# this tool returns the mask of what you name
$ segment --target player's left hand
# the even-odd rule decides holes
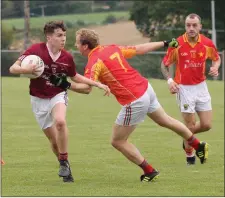
[[[216,67],[211,66],[210,69],[209,73],[207,73],[211,76],[214,76],[215,77],[219,75],[218,70],[218,68]]]
[[[103,89],[105,92],[104,96],[109,96],[111,92],[108,86],[103,84],[99,82],[98,82],[97,86],[99,89]]]

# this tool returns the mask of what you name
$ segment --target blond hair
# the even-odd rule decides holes
[[[79,29],[76,33],[76,36],[80,35],[80,43],[83,45],[87,44],[89,49],[92,49],[96,47],[100,44],[99,41],[99,37],[98,35],[94,30],[82,28],[83,29]]]

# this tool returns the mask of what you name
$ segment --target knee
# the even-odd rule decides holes
[[[65,127],[66,125],[66,120],[61,118],[56,118],[55,120],[55,124],[57,129],[61,129]]]
[[[196,123],[194,122],[190,122],[186,124],[187,128],[192,132],[194,132]]]
[[[119,140],[116,140],[112,139],[111,141],[111,145],[116,149],[120,151],[122,148],[123,142]]]
[[[205,123],[201,125],[202,130],[207,131],[209,131],[212,127],[211,123]]]

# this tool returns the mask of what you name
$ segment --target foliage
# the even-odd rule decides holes
[[[116,23],[117,22],[117,18],[113,15],[108,15],[102,23],[105,24],[109,24]]]
[[[3,23],[2,25],[2,30],[1,35],[2,33],[1,38],[1,48],[3,49],[7,49],[12,42],[13,40],[13,32],[12,28],[7,28]]]
[[[45,16],[49,16],[67,14],[90,13],[95,12],[116,11],[128,11],[131,6],[131,2],[121,1],[120,2],[116,1],[82,1],[60,0],[53,0],[49,1],[45,0],[33,1],[29,0],[30,8],[30,12],[31,16],[41,16],[43,10]],[[9,0],[6,0],[2,1],[2,18],[16,18],[24,16],[24,5],[23,1],[18,2],[18,1]]]
[[[61,20],[70,22],[73,24],[77,22],[82,20],[85,24],[92,24],[98,22],[96,23],[101,24],[105,19],[108,15],[114,15],[116,18],[118,20],[123,17],[126,19],[130,18],[129,17],[129,12],[102,12],[100,13],[78,14],[58,15],[51,16],[30,18],[30,28],[42,28],[47,21],[54,20]],[[20,29],[24,27],[24,19],[22,18],[17,18],[15,19],[3,19],[2,22],[3,23],[8,27],[10,27],[10,28],[14,26],[16,29]]]
[[[185,16],[191,13],[196,13],[201,16],[202,19],[203,29],[211,29],[211,0],[201,1],[192,0],[186,1],[180,1],[176,0],[172,1],[158,1],[154,0],[148,1],[141,1],[135,1],[131,10],[130,15],[131,13],[130,19],[134,21],[138,30],[145,36],[153,37],[152,40],[163,39],[168,39],[171,34],[175,37],[179,35],[184,32],[184,24]],[[225,30],[224,20],[225,22],[225,17],[223,8],[225,7],[225,1],[219,0],[215,1],[216,19],[216,29]],[[222,33],[217,33],[219,36],[217,41],[219,49],[225,49],[224,45],[225,41],[224,32]],[[208,34],[210,32],[204,32],[204,34]],[[168,36],[164,36],[168,34]]]

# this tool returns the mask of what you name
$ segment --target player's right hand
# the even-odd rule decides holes
[[[109,96],[111,92],[108,86],[101,83],[98,83],[97,87],[104,90],[105,92],[104,96]]]
[[[173,39],[166,41],[164,41],[164,47],[173,47],[177,48],[179,46],[179,42],[174,38]]]
[[[179,90],[179,86],[176,82],[172,81],[174,82],[170,82],[169,87],[170,93],[173,94],[177,93]]]
[[[34,74],[34,75],[39,72],[39,70],[42,68],[38,68],[37,65],[33,64],[28,64],[27,66],[23,68],[23,72],[21,73],[26,74]]]

